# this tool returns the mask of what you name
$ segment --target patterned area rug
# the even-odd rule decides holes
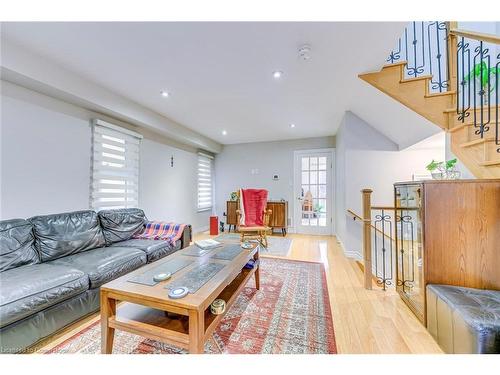
[[[268,243],[268,247],[261,250],[261,255],[268,255],[281,256],[286,257],[289,253],[292,247],[293,240],[287,237],[267,236]],[[240,235],[236,233],[228,233],[226,234],[222,234],[215,238],[217,240],[224,241],[224,239],[239,239]]]
[[[319,263],[305,262],[266,258],[261,258],[261,291],[256,291],[252,277],[205,345],[205,353],[263,354],[270,353],[337,353],[324,267]],[[113,353],[134,354],[144,353],[149,354],[155,353],[164,354],[185,353],[185,351],[176,347],[117,330],[115,334]],[[44,353],[100,353],[100,322],[97,321]]]

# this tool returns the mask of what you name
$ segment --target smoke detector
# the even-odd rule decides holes
[[[306,44],[303,45],[298,48],[298,52],[299,58],[305,61],[309,60],[311,57],[310,55],[311,49],[310,45]]]

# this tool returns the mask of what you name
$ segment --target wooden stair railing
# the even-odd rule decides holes
[[[357,262],[364,275],[363,282],[365,289],[372,289],[373,283],[381,287],[384,291],[390,286],[394,286],[396,277],[395,270],[396,245],[395,232],[397,226],[403,223],[408,223],[407,216],[408,211],[418,210],[418,208],[408,207],[404,207],[405,217],[401,210],[391,206],[377,206],[371,204],[372,189],[364,189],[361,191],[362,201],[362,208],[363,214],[358,214],[349,208],[346,214],[351,215],[354,221],[359,220],[362,224],[362,263]],[[413,240],[401,240],[400,245],[404,242],[406,246],[414,246]],[[401,225],[400,229],[402,232],[403,228]]]
[[[360,74],[360,78],[419,114],[450,134],[452,151],[468,168],[477,178],[500,178],[500,105],[499,101],[500,83],[500,55],[491,55],[486,43],[500,44],[500,37],[493,35],[458,29],[456,22],[441,23],[437,21],[428,24],[429,28],[433,26],[437,34],[446,32],[446,70],[443,65],[443,51],[439,51],[439,43],[436,56],[439,69],[429,67],[433,74],[429,74],[422,68],[424,59],[418,60],[417,54],[410,56],[402,56],[403,50],[400,39],[398,51],[392,52],[388,60],[390,64],[384,65],[380,71]],[[424,23],[421,22],[422,32],[418,34],[413,22],[413,36],[407,36],[411,31],[405,30],[405,41],[415,45],[419,36],[424,37]],[[432,55],[429,46],[428,61]],[[478,75],[488,72],[487,77]],[[409,58],[413,59],[411,64],[407,63]],[[438,36],[438,42],[443,38]],[[439,73],[439,78],[434,77]]]

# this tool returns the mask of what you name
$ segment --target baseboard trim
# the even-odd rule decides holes
[[[198,234],[209,230],[209,226],[202,226],[204,227],[193,228],[193,234]]]
[[[359,261],[362,261],[362,257],[360,253],[356,251],[347,251],[342,241],[337,236],[337,240],[345,256],[348,258]]]

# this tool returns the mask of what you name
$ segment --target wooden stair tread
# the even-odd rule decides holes
[[[489,166],[500,165],[500,160],[490,160],[488,161],[480,162],[479,164],[482,166]]]
[[[460,124],[450,128],[449,131],[450,132],[454,132],[462,129],[465,127],[470,127],[474,126],[474,122],[463,122],[465,123],[460,123]],[[490,130],[491,128],[491,124],[485,124],[485,126],[490,126]],[[479,129],[479,125],[478,123],[478,127]],[[484,132],[487,133],[489,132]]]
[[[432,79],[432,75],[422,75],[422,76],[407,78],[400,79],[400,83],[408,83],[423,80],[428,80]]]
[[[403,60],[395,63],[387,64],[385,64],[382,68],[382,69],[387,68],[393,67],[396,66],[406,65],[407,63],[407,61]]]
[[[492,142],[495,140],[492,138],[480,138],[475,140],[463,143],[460,144],[461,147],[469,147],[480,144],[488,142]]]
[[[434,97],[444,96],[449,95],[455,95],[456,93],[456,91],[452,90],[454,91],[447,91],[443,92],[431,93],[425,94],[425,97],[429,98]]]
[[[453,108],[449,108],[444,110],[443,112],[448,113],[456,112],[457,110],[457,108],[455,107]],[[491,108],[492,111],[495,111],[495,107],[493,104],[491,107],[485,106],[483,106],[483,110],[488,110],[486,109]],[[470,109],[465,112],[473,112],[472,107]],[[478,111],[482,108],[479,107],[476,107],[476,111]],[[500,105],[498,107],[500,110]]]

